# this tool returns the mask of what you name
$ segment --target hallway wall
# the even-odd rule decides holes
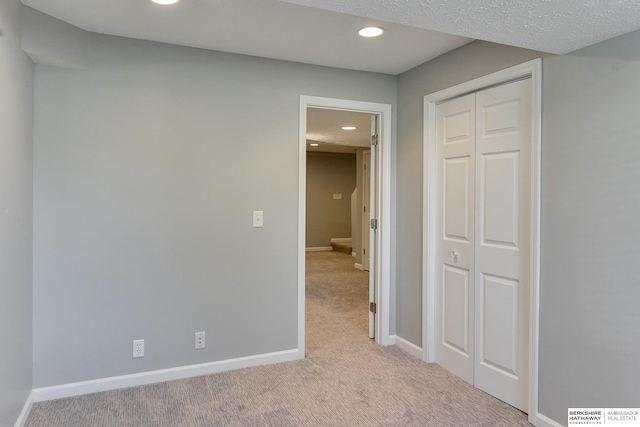
[[[321,153],[307,152],[307,176],[306,231],[306,248],[331,246],[331,238],[347,238],[352,237],[351,216],[351,194],[356,187],[356,154]],[[342,198],[337,200],[333,198],[333,194],[340,194]]]
[[[0,4],[0,181],[0,425],[9,426],[15,423],[32,389],[32,235],[33,213],[32,206],[33,188],[33,64],[21,49],[21,34],[20,17],[22,5],[18,0],[3,0]]]

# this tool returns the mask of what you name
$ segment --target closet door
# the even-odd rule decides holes
[[[528,401],[528,360],[529,276],[530,255],[529,250],[530,221],[531,131],[530,119],[531,99],[531,79],[506,84],[476,93],[476,129],[475,254],[475,344],[474,385],[494,396],[526,412]]]
[[[475,137],[476,133],[475,118],[475,93],[439,105],[436,109],[437,167],[437,194],[438,213],[436,220],[438,231],[436,257],[436,362],[473,385],[474,323],[474,237]]]

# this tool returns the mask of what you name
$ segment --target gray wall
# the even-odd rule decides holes
[[[94,35],[89,71],[36,66],[34,269],[34,386],[40,387],[296,348],[297,342],[297,230],[299,95],[304,94],[396,104],[396,77],[304,65],[112,37]],[[131,359],[132,339],[146,339],[146,357]],[[207,331],[207,349],[193,350],[193,332]],[[264,229],[251,228],[252,210],[264,210]]]
[[[351,194],[356,187],[356,154],[322,153],[307,152],[307,189],[306,212],[306,247],[324,247],[331,246],[331,238],[346,238],[351,237]],[[342,194],[342,199],[333,199],[333,193]]]
[[[566,425],[567,407],[636,407],[638,403],[640,376],[637,366],[640,355],[638,328],[640,324],[640,264],[633,260],[640,251],[640,160],[640,122],[636,119],[640,106],[640,31],[566,55],[545,57],[543,64],[542,250],[541,269],[539,407],[541,413]],[[396,278],[397,334],[417,344],[421,343],[421,232],[421,203],[423,95],[541,56],[534,52],[481,42],[475,42],[399,76],[397,166],[397,273]]]
[[[637,260],[640,250],[640,103],[640,31],[565,55],[547,59],[544,64],[543,109],[543,160],[542,239],[540,375],[540,408],[542,413],[566,424],[567,407],[638,407],[640,402],[640,264]]]
[[[0,357],[0,425],[9,426],[14,424],[27,400],[32,387],[32,227],[33,119],[33,64],[21,50],[20,33],[20,21],[21,3],[17,0],[9,0],[0,2],[0,108]]]

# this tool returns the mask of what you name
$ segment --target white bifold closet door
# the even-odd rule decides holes
[[[529,250],[531,190],[531,80],[527,79],[490,88],[442,103],[436,109],[437,200],[436,301],[436,362],[475,386],[526,412],[528,403],[528,338],[530,257]]]

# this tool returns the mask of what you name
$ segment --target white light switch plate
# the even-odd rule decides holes
[[[341,200],[342,198],[342,194],[340,193],[333,193],[333,199],[337,200]]]
[[[253,227],[256,228],[262,228],[263,226],[263,211],[253,211]]]

